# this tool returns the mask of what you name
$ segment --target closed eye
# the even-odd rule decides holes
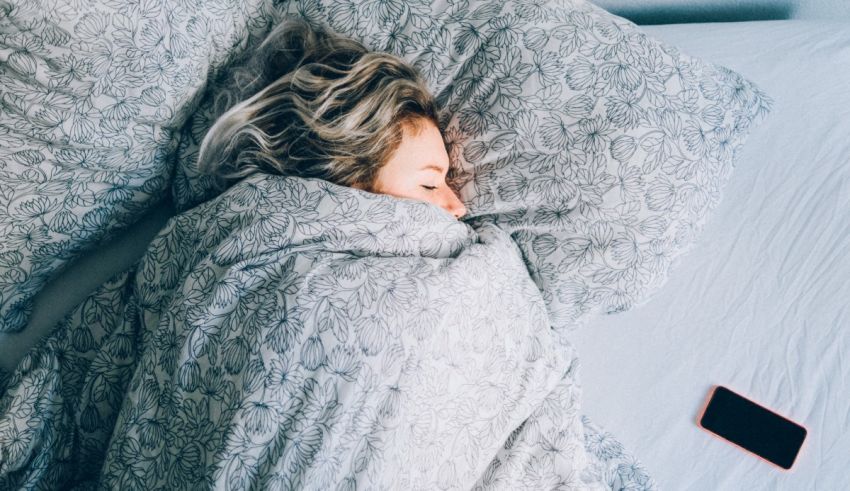
[[[429,190],[435,190],[436,188],[436,186],[427,186],[423,185],[422,187]]]

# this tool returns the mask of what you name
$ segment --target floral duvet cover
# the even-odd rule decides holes
[[[581,414],[578,360],[571,343],[551,327],[542,296],[523,263],[518,248],[506,233],[491,224],[474,229],[431,204],[370,193],[317,180],[254,174],[218,197],[171,219],[139,262],[95,291],[10,373],[3,374],[0,404],[0,488],[257,489],[653,489],[654,483],[617,441]]]

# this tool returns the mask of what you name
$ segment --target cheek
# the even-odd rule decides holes
[[[422,191],[427,192],[425,189],[417,186],[414,180],[408,177],[398,176],[391,173],[386,173],[379,175],[375,183],[374,189],[376,193],[391,195],[392,196],[421,199],[422,195],[418,193],[417,188]]]
[[[379,171],[379,172],[375,180],[373,188],[376,193],[387,194],[395,194],[399,187],[399,180],[395,173],[385,167]]]

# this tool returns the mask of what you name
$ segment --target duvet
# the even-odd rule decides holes
[[[138,263],[94,292],[0,382],[0,488],[257,489],[653,489],[654,482],[616,440],[580,413],[579,361],[569,340],[551,328],[542,295],[530,276],[518,248],[505,231],[485,223],[475,229],[431,204],[369,193],[319,180],[254,174],[221,195],[171,219]]]

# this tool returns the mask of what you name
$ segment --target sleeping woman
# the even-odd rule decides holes
[[[602,480],[605,476],[585,450],[574,349],[551,326],[543,297],[509,233],[486,221],[473,228],[451,183],[451,167],[432,96],[415,70],[391,55],[368,52],[362,45],[292,21],[279,24],[257,50],[247,54],[216,102],[217,119],[200,145],[199,166],[227,191],[171,218],[136,264],[85,299],[48,341],[20,364],[23,375],[11,381],[5,401],[24,401],[2,408],[13,443],[0,449],[0,488],[91,489],[516,489],[561,483],[584,487],[576,479]]]
[[[216,121],[201,143],[198,162],[201,172],[212,175],[220,188],[255,172],[317,178],[371,192],[424,201],[438,206],[459,219],[466,213],[465,207],[447,181],[452,168],[438,120],[436,103],[425,82],[413,67],[391,54],[369,51],[357,41],[332,34],[320,28],[315,29],[302,20],[291,19],[277,25],[255,52],[243,54],[244,60],[232,71],[229,85],[216,98],[217,115],[230,106]]]
[[[99,484],[130,489],[471,489],[505,445],[506,440],[559,385],[572,361],[550,327],[542,297],[509,234],[486,222],[476,229],[459,219],[467,212],[449,184],[450,159],[439,128],[434,101],[414,69],[390,55],[369,52],[356,42],[310,29],[305,23],[284,22],[235,73],[233,87],[219,102],[226,107],[231,96],[238,102],[218,117],[200,146],[200,165],[224,187],[238,180],[222,194],[172,218],[147,249],[132,279],[128,339],[139,340],[138,357],[120,398],[120,409],[101,460]],[[560,428],[579,424],[576,417],[550,411]]]

